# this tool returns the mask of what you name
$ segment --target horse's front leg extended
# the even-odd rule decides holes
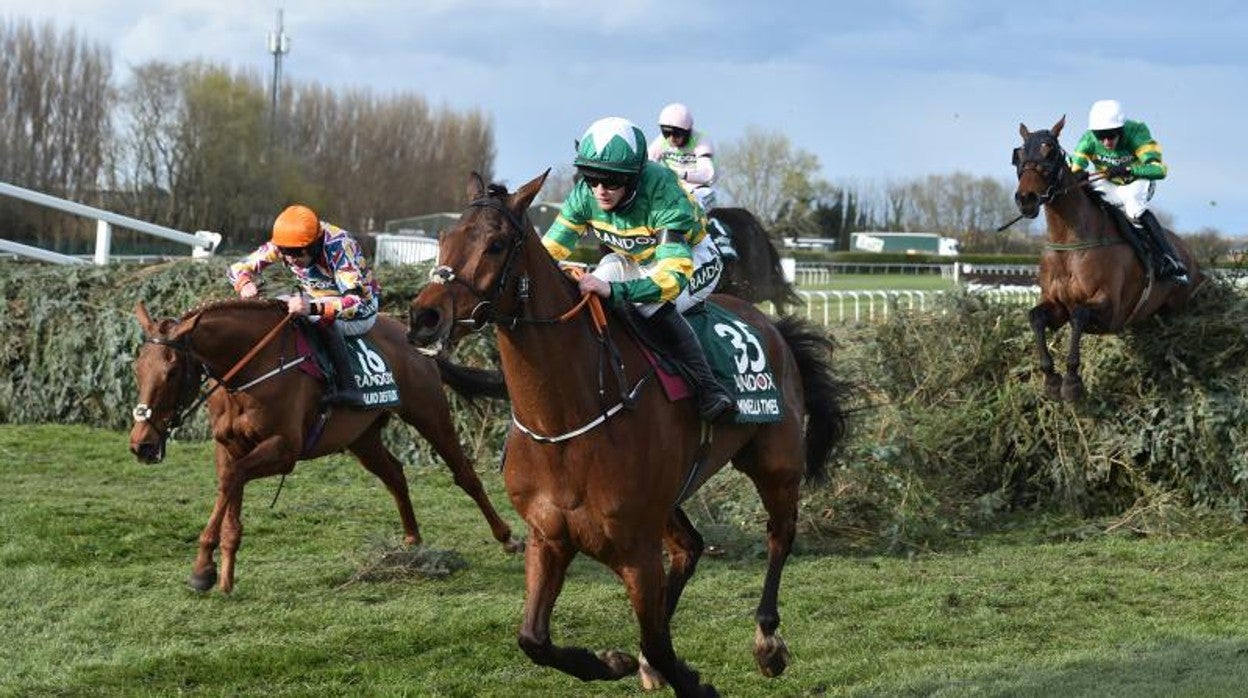
[[[650,668],[657,671],[678,696],[718,696],[716,690],[709,684],[701,684],[699,675],[677,657],[672,644],[669,613],[665,601],[664,574],[661,550],[656,547],[650,550],[637,550],[629,563],[618,568],[617,572],[625,582],[634,611],[638,618],[641,634],[641,648]]]
[[[295,463],[295,457],[287,446],[286,440],[278,435],[265,440],[242,458],[234,460],[223,447],[218,446],[218,500],[208,527],[201,536],[201,550],[191,582],[193,588],[199,588],[205,578],[201,576],[205,554],[204,543],[215,523],[216,535],[211,537],[218,540],[221,557],[220,591],[230,594],[234,585],[234,571],[237,552],[241,544],[242,531],[241,512],[244,487],[248,480],[275,474],[291,472]],[[211,549],[207,553],[207,569],[211,569]]]
[[[1029,313],[1029,320],[1034,336],[1040,363],[1040,368],[1044,377],[1046,394],[1051,398],[1055,399],[1059,398],[1062,384],[1062,380],[1055,370],[1053,357],[1047,345],[1046,330],[1057,327],[1056,308],[1052,303],[1046,301],[1034,307]]]
[[[1071,315],[1070,325],[1071,329],[1070,344],[1067,360],[1067,370],[1061,385],[1061,397],[1068,401],[1076,401],[1083,397],[1084,391],[1083,383],[1079,373],[1081,362],[1081,338],[1085,328],[1096,311],[1086,306],[1081,306],[1074,309]]]
[[[523,620],[518,637],[519,646],[534,663],[555,668],[583,680],[614,680],[633,674],[637,669],[637,660],[630,655],[619,651],[606,651],[596,654],[584,648],[556,646],[551,642],[549,620],[556,600],[563,586],[567,568],[576,553],[568,546],[541,538],[536,530],[531,528],[529,541],[525,549],[526,594]]]

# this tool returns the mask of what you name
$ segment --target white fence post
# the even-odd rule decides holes
[[[109,261],[111,246],[111,223],[102,219],[97,220],[96,241],[93,261],[95,265],[103,266],[107,265]]]

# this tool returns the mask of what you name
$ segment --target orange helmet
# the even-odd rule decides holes
[[[320,224],[318,216],[311,208],[301,205],[292,205],[283,210],[274,222],[272,233],[272,242],[279,247],[297,248],[306,247],[316,241],[320,235]]]

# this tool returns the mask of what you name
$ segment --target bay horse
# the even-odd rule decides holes
[[[670,623],[682,592],[703,553],[704,541],[680,506],[683,500],[729,462],[751,479],[767,512],[767,567],[757,611],[754,656],[763,675],[778,676],[788,665],[788,649],[779,634],[778,597],[781,573],[795,536],[800,485],[826,477],[826,463],[845,432],[844,385],[832,378],[827,336],[795,317],[772,322],[751,304],[728,295],[711,297],[757,330],[762,343],[741,347],[738,358],[767,356],[784,406],[778,423],[721,425],[703,426],[693,400],[670,402],[657,385],[637,339],[629,333],[597,335],[589,312],[570,313],[581,300],[576,286],[547,253],[527,217],[528,206],[545,181],[546,172],[512,193],[473,174],[468,185],[469,208],[441,238],[439,257],[430,282],[410,304],[410,340],[428,351],[439,351],[476,327],[494,325],[504,380],[512,400],[513,422],[504,447],[504,480],[511,502],[528,526],[525,566],[526,596],[518,643],[531,660],[586,680],[614,680],[639,671],[645,689],[668,684],[681,696],[717,696],[673,651]],[[583,552],[613,570],[624,583],[640,628],[642,656],[552,644],[550,617],[572,559]],[[665,574],[663,556],[665,547],[671,565]]]
[[[790,306],[801,305],[801,300],[794,288],[785,278],[780,262],[780,256],[769,233],[751,212],[743,208],[729,207],[712,208],[707,214],[711,224],[719,222],[728,230],[738,257],[735,261],[725,261],[717,292],[732,295],[756,303],[766,301],[771,302],[778,313],[782,313]]]
[[[1013,159],[1019,180],[1014,199],[1023,217],[1035,218],[1043,207],[1047,226],[1047,239],[1040,263],[1040,299],[1029,315],[1048,395],[1054,399],[1079,400],[1084,392],[1080,369],[1080,344],[1083,333],[1118,334],[1126,325],[1157,313],[1181,310],[1203,279],[1196,260],[1187,245],[1170,230],[1166,233],[1189,271],[1190,285],[1182,286],[1155,277],[1151,269],[1141,262],[1129,240],[1125,239],[1104,203],[1072,171],[1058,139],[1066,121],[1064,116],[1049,130],[1032,131],[1020,123],[1023,145],[1015,149]],[[1068,322],[1071,328],[1065,376],[1057,374],[1046,339],[1046,330],[1056,330]]]
[[[202,531],[189,585],[196,591],[208,591],[219,580],[213,552],[220,548],[220,591],[233,591],[236,557],[242,538],[242,506],[245,483],[257,478],[291,472],[298,461],[312,459],[346,449],[383,482],[397,504],[407,546],[422,542],[401,463],[382,443],[382,428],[391,412],[416,428],[450,467],[455,483],[477,503],[496,540],[513,553],[522,547],[492,505],[457,438],[442,380],[465,396],[502,396],[501,386],[491,386],[487,372],[432,360],[410,349],[402,323],[382,315],[368,334],[392,370],[402,404],[388,409],[334,408],[321,425],[322,384],[296,366],[311,357],[297,353],[285,303],[270,298],[208,302],[176,319],[154,321],[141,301],[134,310],[146,337],[135,360],[139,402],[130,436],[130,449],[140,462],[157,463],[163,459],[169,434],[202,401],[206,383],[210,428],[214,439],[218,492],[207,526]],[[252,355],[249,351],[278,330],[277,341],[268,342]]]

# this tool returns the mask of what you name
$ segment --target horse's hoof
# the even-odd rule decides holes
[[[786,643],[778,634],[764,635],[761,630],[756,630],[754,654],[761,673],[765,676],[772,678],[780,676],[788,666],[790,658]]]
[[[516,538],[512,537],[505,542],[503,544],[504,551],[508,553],[522,553],[525,549],[525,540],[522,538]]]
[[[666,687],[667,683],[661,674],[653,668],[643,654],[640,659],[638,674],[643,691],[653,691],[660,690]]]
[[[192,573],[188,580],[187,584],[191,590],[202,593],[211,590],[216,583],[218,578],[215,570],[211,570],[205,573]]]
[[[1064,381],[1061,388],[1061,398],[1067,401],[1072,402],[1078,401],[1084,396],[1084,389],[1082,381],[1079,379]]]
[[[1045,390],[1047,395],[1050,399],[1057,400],[1062,399],[1062,382],[1061,377],[1056,374],[1045,376]]]
[[[603,650],[596,653],[597,658],[607,666],[610,680],[617,680],[636,673],[638,669],[638,661],[631,655],[619,650]]]

